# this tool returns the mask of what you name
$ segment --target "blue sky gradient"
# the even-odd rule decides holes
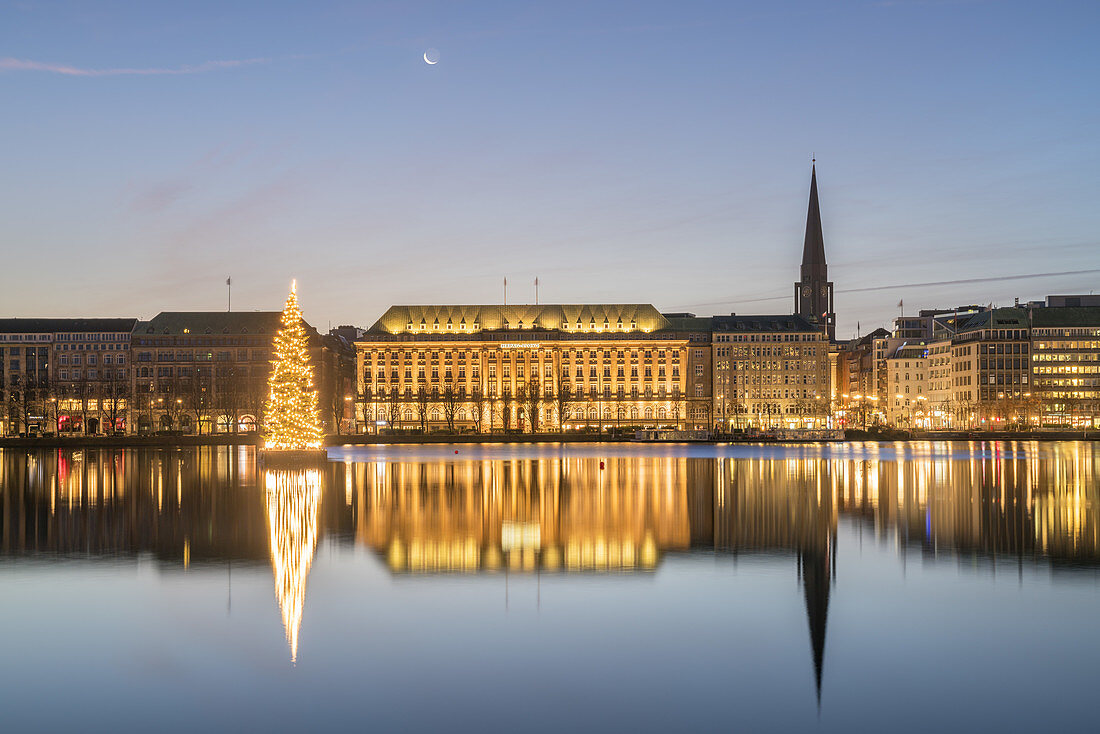
[[[654,302],[660,309],[714,313],[789,312],[801,252],[811,155],[816,153],[830,273],[837,286],[838,337],[889,322],[903,297],[906,310],[1100,290],[1100,273],[959,285],[844,293],[871,286],[1100,268],[1100,97],[1098,90],[1100,3],[1092,2],[550,2],[224,3],[21,2],[0,4],[0,237],[6,262],[0,306],[2,315],[134,315],[225,308],[225,276],[234,276],[234,309],[278,309],[294,276],[308,320],[369,326],[390,303],[497,302],[507,275],[510,302],[531,301],[537,275],[542,302]],[[420,56],[433,46],[442,59],[431,67]]]

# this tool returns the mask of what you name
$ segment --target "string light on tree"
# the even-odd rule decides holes
[[[294,281],[282,313],[282,326],[274,338],[272,368],[265,414],[265,449],[279,451],[304,451],[321,450],[322,434],[318,412],[318,396],[313,377],[313,371],[308,352],[308,337],[296,295],[296,281]]]

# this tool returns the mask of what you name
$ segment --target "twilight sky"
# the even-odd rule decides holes
[[[597,2],[35,2],[0,2],[0,311],[3,316],[107,315],[149,317],[161,310],[224,310],[226,276],[233,275],[233,310],[280,309],[291,277],[297,277],[305,317],[320,328],[347,322],[368,327],[391,303],[498,302],[507,275],[510,302],[532,301],[536,275],[542,302],[653,302],[659,309],[709,313],[790,313],[804,230],[811,153],[817,156],[826,250],[837,291],[838,337],[890,322],[902,297],[907,310],[1100,290],[1100,2],[921,1]],[[1095,273],[865,291],[873,287],[1084,270]],[[435,67],[421,59],[428,47],[441,53]]]

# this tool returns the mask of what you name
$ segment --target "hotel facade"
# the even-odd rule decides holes
[[[368,433],[379,429],[473,431],[519,430],[529,432],[650,426],[707,428],[709,411],[699,412],[699,402],[709,401],[709,395],[688,397],[689,339],[650,304],[579,304],[575,305],[433,305],[392,307],[355,342],[359,393],[358,422]]]

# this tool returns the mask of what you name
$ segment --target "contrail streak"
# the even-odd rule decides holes
[[[270,63],[270,59],[264,58],[238,59],[209,61],[199,64],[165,68],[156,67],[148,68],[118,68],[96,69],[7,57],[2,57],[0,61],[0,71],[37,71],[72,76],[92,77],[130,75],[142,76],[195,74],[256,64]]]
[[[926,282],[838,289],[836,293],[847,293],[868,292],[909,288],[1010,281],[1037,278],[1092,274],[1100,273],[1100,269],[1084,269],[1080,270],[988,277]],[[738,299],[716,302],[688,304],[686,308],[732,304],[756,303],[790,299],[791,295],[776,296],[748,299]]]

